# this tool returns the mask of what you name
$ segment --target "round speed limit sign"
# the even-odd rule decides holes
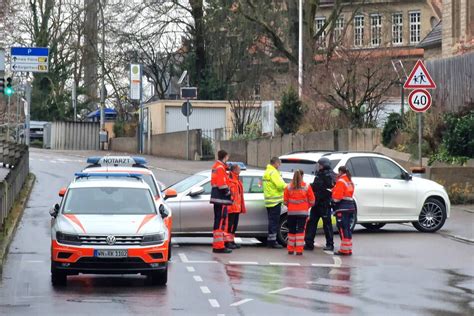
[[[409,95],[409,99],[408,97],[409,104],[412,110],[416,112],[424,112],[428,110],[431,106],[432,102],[432,99],[430,94],[427,90],[421,89],[414,89]]]

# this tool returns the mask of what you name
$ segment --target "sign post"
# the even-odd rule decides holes
[[[423,134],[422,125],[422,113],[426,112],[431,107],[432,101],[430,93],[426,89],[435,89],[436,85],[425,66],[422,60],[418,60],[404,85],[404,89],[415,89],[409,95],[409,105],[412,110],[417,113],[418,127],[418,155],[420,167],[422,169],[422,132]]]
[[[185,117],[186,115],[187,123],[187,135],[186,154],[187,160],[190,160],[189,151],[189,118],[192,113],[192,106],[190,102],[188,101],[191,99],[196,99],[197,97],[197,88],[195,87],[191,87],[187,86],[189,87],[182,87],[180,90],[180,94],[182,99],[186,99],[186,102],[183,103],[182,108],[182,112]],[[189,86],[189,82],[188,80],[188,84]]]
[[[143,123],[143,116],[142,93],[142,68],[141,64],[132,63],[130,66],[130,99],[133,100],[138,101],[139,105],[139,131],[138,133],[139,137],[138,141],[139,147],[139,153],[143,153],[144,142]]]

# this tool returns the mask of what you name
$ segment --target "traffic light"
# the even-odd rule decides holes
[[[7,79],[7,84],[5,88],[4,89],[4,93],[6,96],[10,96],[14,94],[14,90],[12,86],[12,79],[13,78],[9,77]]]
[[[4,78],[0,78],[0,93],[4,93],[5,85],[5,80]]]

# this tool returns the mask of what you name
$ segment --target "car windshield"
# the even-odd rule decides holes
[[[155,197],[160,195],[159,194],[158,189],[157,190],[156,184],[151,174],[144,174],[143,177],[144,181],[148,184],[152,192]]]
[[[112,215],[143,214],[155,214],[156,212],[154,201],[148,189],[134,188],[100,187],[95,187],[91,188],[75,188],[69,189],[64,205],[63,214],[95,214]]]
[[[280,171],[293,173],[295,170],[299,169],[303,170],[304,173],[310,175],[315,175],[316,170],[317,166],[317,162],[316,161],[300,159],[282,159],[281,161],[282,163],[280,167]],[[331,169],[334,169],[336,167],[340,160],[330,160],[331,164]]]
[[[193,175],[169,187],[173,189],[178,193],[184,192],[202,181],[206,179],[206,176],[200,175]]]

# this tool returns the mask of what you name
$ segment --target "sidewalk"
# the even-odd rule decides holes
[[[454,238],[467,242],[474,243],[474,205],[454,205],[451,209],[451,216],[446,221],[445,226],[441,230],[441,232],[445,233]]]
[[[213,161],[192,161],[158,157],[149,155],[133,154],[120,152],[104,151],[86,151],[76,150],[78,151],[70,150],[50,150],[31,148],[30,151],[42,152],[55,153],[63,155],[84,158],[84,162],[87,157],[96,156],[102,156],[107,155],[112,156],[116,155],[121,156],[138,156],[146,158],[149,166],[153,167],[159,170],[177,172],[183,174],[187,174],[191,175],[204,170],[208,170],[212,167]]]

